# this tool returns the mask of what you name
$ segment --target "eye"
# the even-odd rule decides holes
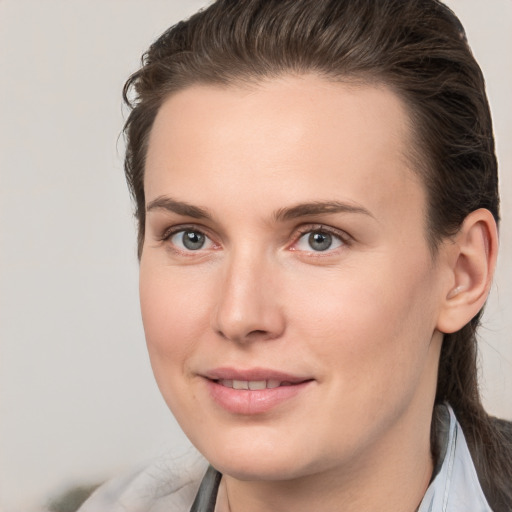
[[[197,251],[203,249],[213,248],[214,244],[205,234],[200,231],[192,229],[182,229],[171,234],[168,239],[173,246],[182,251]]]
[[[336,235],[325,230],[313,230],[305,233],[299,238],[294,247],[295,250],[321,252],[336,249],[346,244],[340,235]]]

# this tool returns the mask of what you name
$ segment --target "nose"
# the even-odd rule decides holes
[[[270,340],[278,338],[284,333],[286,324],[284,313],[279,303],[279,292],[280,284],[276,264],[271,261],[266,260],[264,256],[255,254],[233,255],[226,263],[219,288],[217,303],[212,315],[212,327],[216,333],[225,339],[240,343],[245,343],[258,340]]]

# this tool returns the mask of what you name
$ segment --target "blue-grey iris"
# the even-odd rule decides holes
[[[201,249],[204,245],[205,241],[205,236],[201,233],[194,231],[184,231],[182,237],[183,246],[190,250],[197,250]]]
[[[308,242],[311,248],[316,251],[324,251],[330,248],[332,244],[332,237],[329,233],[313,232],[308,236]]]

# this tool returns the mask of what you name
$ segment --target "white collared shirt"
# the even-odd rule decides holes
[[[460,425],[456,419],[453,410],[448,406],[450,420],[446,450],[442,465],[438,473],[430,485],[417,512],[493,512],[483,493],[465,438]]]

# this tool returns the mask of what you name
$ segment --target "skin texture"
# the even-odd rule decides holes
[[[142,314],[153,371],[164,398],[191,441],[224,476],[223,481],[232,511],[415,510],[428,486],[432,471],[429,437],[442,333],[459,328],[470,314],[464,291],[474,289],[470,264],[460,256],[464,241],[442,244],[434,258],[425,239],[425,191],[406,156],[412,138],[404,104],[386,87],[331,83],[315,76],[285,77],[247,87],[192,86],[170,97],[159,110],[149,141],[145,180],[147,211],[146,236],[141,259],[140,284]],[[241,370],[261,369],[279,371],[310,380],[298,393],[263,412],[248,414],[226,410],[211,397],[208,375],[219,367]],[[206,235],[203,247],[189,251],[182,243],[182,229]],[[477,244],[485,245],[486,215],[471,222],[468,228]],[[310,232],[331,234],[333,243],[327,250],[319,251],[309,245]],[[343,204],[341,211],[313,212],[295,206],[325,202]],[[489,277],[480,275],[482,292],[471,303],[474,310],[487,291]]]

